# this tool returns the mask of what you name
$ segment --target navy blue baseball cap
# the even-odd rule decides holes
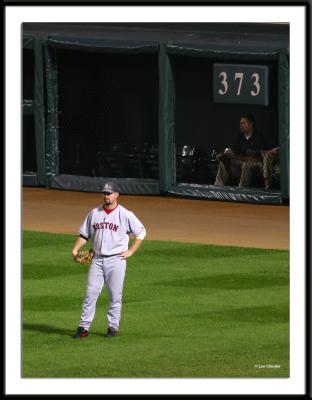
[[[114,182],[106,182],[102,188],[101,192],[103,192],[105,194],[111,194],[115,192],[119,193],[119,190],[117,186]]]

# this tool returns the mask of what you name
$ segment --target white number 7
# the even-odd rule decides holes
[[[243,79],[244,73],[235,73],[235,80],[238,79],[240,79],[238,87],[237,93],[238,97],[240,95],[242,83]]]

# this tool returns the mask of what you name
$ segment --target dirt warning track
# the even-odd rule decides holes
[[[265,205],[239,203],[152,196],[134,196],[120,195],[119,203],[135,213],[147,228],[147,240],[167,240],[209,244],[230,245],[248,247],[283,249],[289,249],[289,206]],[[29,188],[23,188],[22,209],[22,229],[27,230],[76,234],[86,214],[93,208],[102,203],[103,196],[99,193],[72,192],[51,189]]]

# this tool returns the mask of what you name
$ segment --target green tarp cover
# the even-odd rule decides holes
[[[122,53],[124,54],[129,52],[132,53],[143,53],[158,52],[158,42],[146,41],[118,40],[90,38],[86,38],[54,37],[48,37],[47,42],[48,46],[53,46],[59,48],[65,48],[67,49],[97,52]]]

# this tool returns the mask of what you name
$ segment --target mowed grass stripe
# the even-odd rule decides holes
[[[71,250],[75,240],[74,235],[52,234],[24,231],[23,236],[22,272],[23,314],[22,372],[24,377],[175,377],[289,377],[289,251],[269,250],[145,240],[136,254],[129,259],[124,289],[122,316],[119,336],[111,339],[105,338],[108,300],[105,287],[98,301],[96,314],[88,338],[79,341],[71,339],[79,320],[86,282],[87,268],[72,262]],[[255,365],[268,366],[259,369]]]

